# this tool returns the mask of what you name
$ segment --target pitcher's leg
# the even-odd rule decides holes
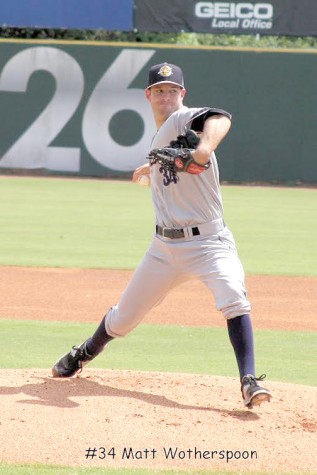
[[[83,366],[96,357],[100,353],[102,352],[107,343],[114,338],[108,335],[105,329],[105,317],[104,317],[94,334],[83,343],[81,345],[72,347],[71,351],[62,356],[55,364],[52,369],[52,377],[60,377],[67,378],[75,376],[82,371]]]
[[[164,299],[166,295],[174,286],[177,280],[177,273],[171,264],[171,259],[168,255],[163,259],[155,254],[147,253],[133,275],[131,280],[122,295],[117,305],[113,306],[109,311],[105,323],[105,327],[108,334],[114,337],[124,336],[133,330],[150,310]]]
[[[107,343],[117,336],[123,336],[132,330],[142,319],[147,312],[157,303],[162,300],[168,291],[172,286],[173,272],[168,271],[168,266],[164,265],[164,271],[153,266],[153,256],[150,255],[145,257],[141,264],[134,273],[130,282],[120,298],[119,303],[111,308],[102,320],[94,335],[86,341],[85,346],[87,353],[95,357],[102,351]]]
[[[242,398],[243,396],[244,405],[250,409],[254,406],[259,405],[263,402],[271,400],[271,393],[265,388],[259,385],[258,381],[263,381],[266,375],[263,375],[258,378],[255,377],[255,363],[252,322],[251,321],[250,315],[246,314],[227,320],[229,337],[235,353],[240,375]]]
[[[210,253],[211,257],[208,266],[204,266],[204,273],[201,278],[211,291],[214,297],[217,309],[221,310],[227,321],[227,325],[229,338],[234,350],[241,380],[247,374],[254,374],[255,368],[254,345],[252,324],[250,316],[251,307],[249,302],[246,297],[246,293],[244,283],[244,274],[241,263],[233,246],[230,242],[223,242],[220,240],[210,243]]]
[[[85,349],[88,355],[95,357],[102,352],[107,343],[114,338],[108,334],[105,327],[105,322],[107,315],[105,315],[101,321],[98,327],[95,332],[85,343]]]
[[[245,314],[249,314],[251,310],[251,306],[246,296],[246,292],[244,278],[244,271],[238,255],[232,235],[228,229],[212,240],[208,240],[206,244],[205,261],[200,268],[200,273],[198,276],[202,281],[211,291],[215,300],[216,308],[221,311],[226,319],[230,319]]]
[[[251,319],[249,314],[246,314],[227,320],[227,325],[229,337],[234,350],[239,370],[240,377],[241,381],[244,375],[251,374],[255,375],[255,367],[254,344],[253,332]]]
[[[263,375],[259,378],[255,378],[255,359],[253,329],[250,314],[251,307],[249,301],[247,300],[244,282],[244,272],[235,248],[235,244],[230,231],[225,231],[224,235],[210,243],[210,247],[209,251],[210,257],[208,265],[204,267],[201,279],[213,293],[217,308],[221,310],[227,321],[228,335],[236,357],[241,383],[241,390],[245,406],[251,409],[254,406],[270,400],[271,396],[270,392],[266,389],[260,386],[257,381],[263,381]]]
[[[71,351],[63,356],[57,361],[52,369],[52,373],[54,377],[72,377],[81,371],[84,364],[90,361],[94,358],[103,350],[107,343],[117,336],[123,336],[132,330],[152,307],[159,303],[178,281],[175,269],[173,268],[171,256],[167,246],[163,245],[159,240],[155,239],[151,247],[142,260],[132,277],[118,304],[111,308],[99,325],[94,334],[79,346],[74,346]]]

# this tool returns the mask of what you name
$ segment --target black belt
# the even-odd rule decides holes
[[[156,233],[161,236],[166,237],[170,239],[178,239],[183,238],[185,237],[185,233],[183,228],[178,229],[170,228],[166,228],[156,225]],[[191,229],[193,237],[194,236],[200,235],[200,232],[198,227],[192,227]]]

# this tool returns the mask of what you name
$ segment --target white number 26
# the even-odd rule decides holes
[[[79,172],[81,151],[79,147],[59,147],[50,145],[74,115],[82,99],[85,85],[84,73],[76,60],[69,54],[63,50],[51,47],[40,46],[25,49],[13,56],[5,65],[0,76],[0,92],[26,92],[30,78],[37,71],[46,71],[53,76],[56,86],[53,96],[35,120],[20,136],[0,159],[0,168],[25,168],[29,169],[44,168],[57,171]],[[129,171],[144,162],[144,154],[147,148],[147,139],[153,132],[152,116],[141,89],[129,89],[129,86],[152,56],[155,50],[123,49],[98,82],[87,103],[82,119],[82,135],[85,146],[92,157],[105,167],[119,171]],[[112,117],[121,110],[132,110],[140,116],[144,125],[144,134],[137,143],[129,147],[116,143],[110,134],[109,125]]]

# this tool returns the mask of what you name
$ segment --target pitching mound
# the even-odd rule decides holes
[[[88,467],[109,467],[189,469],[200,469],[239,472],[257,471],[278,472],[316,473],[317,388],[297,385],[267,382],[274,396],[270,404],[265,404],[251,411],[243,408],[237,379],[223,377],[125,371],[98,370],[86,368],[81,377],[64,380],[48,378],[49,372],[44,370],[0,370],[0,393],[2,402],[0,451],[2,461],[21,463],[42,463]]]

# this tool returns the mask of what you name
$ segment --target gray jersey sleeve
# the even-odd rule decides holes
[[[190,128],[198,132],[202,131],[204,123],[208,117],[215,115],[224,115],[230,119],[232,118],[231,114],[222,109],[205,107],[197,108],[189,108],[184,106],[172,114],[161,127],[153,139],[151,148],[158,148],[166,146],[179,135],[185,133]]]

